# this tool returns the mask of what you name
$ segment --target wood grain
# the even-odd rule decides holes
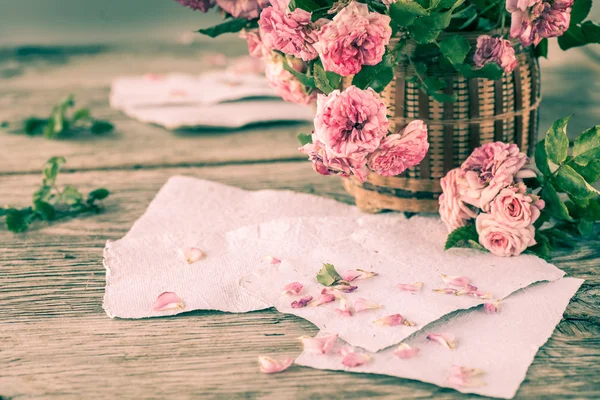
[[[256,364],[256,355],[293,356],[300,352],[297,336],[316,333],[317,329],[307,321],[270,310],[244,314],[198,311],[175,317],[140,320],[110,320],[101,308],[104,285],[102,250],[105,240],[119,238],[142,213],[160,186],[172,175],[181,174],[210,179],[250,189],[279,188],[319,194],[349,202],[339,180],[318,176],[305,161],[283,163],[127,171],[96,171],[63,174],[61,183],[78,185],[87,190],[97,186],[106,186],[114,192],[106,203],[106,212],[85,218],[38,226],[23,236],[0,230],[0,395],[21,399],[38,398],[59,399],[82,398],[361,398],[366,397],[447,399],[461,397],[454,391],[419,382],[384,376],[321,371],[295,366],[284,374],[271,376],[260,375]],[[587,279],[551,339],[539,352],[516,398],[598,398],[600,394],[597,366],[600,361],[600,314],[597,307],[600,284],[597,268],[600,255],[600,241],[583,242],[580,251],[559,253],[555,263],[571,275]],[[0,176],[0,184],[9,203],[17,203],[32,192],[39,179],[35,175]]]

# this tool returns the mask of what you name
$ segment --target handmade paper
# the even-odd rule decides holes
[[[436,218],[414,217],[408,220],[397,218],[395,213],[380,216],[344,217],[304,217],[274,221],[242,228],[227,235],[228,246],[244,254],[270,254],[282,260],[281,264],[264,266],[241,280],[242,286],[263,299],[265,303],[273,305],[281,312],[294,314],[310,321],[322,330],[337,332],[346,342],[373,352],[396,344],[430,323],[454,311],[471,308],[485,302],[504,298],[515,291],[539,281],[553,281],[562,277],[565,272],[535,256],[499,257],[477,250],[444,251],[444,244],[447,234],[444,224]],[[356,313],[351,316],[340,315],[336,310],[341,304],[337,301],[315,307],[293,308],[292,302],[303,296],[310,295],[316,300],[324,287],[315,278],[324,263],[331,263],[342,276],[345,271],[359,269],[376,272],[378,277],[353,282],[358,288],[355,292],[343,294],[350,305],[361,297],[382,307]],[[480,291],[490,293],[491,299],[487,300],[466,295],[440,294],[432,290],[450,286],[443,283],[440,274],[468,277]],[[400,314],[417,325],[392,327],[376,325],[374,321],[392,314]],[[282,294],[282,288],[293,281],[304,285],[303,292],[296,296]],[[416,293],[397,289],[396,284],[424,282],[422,289]]]
[[[418,380],[444,387],[453,387],[462,392],[502,398],[512,398],[516,393],[539,348],[548,340],[560,320],[569,300],[583,283],[582,279],[566,278],[554,282],[542,283],[518,291],[504,300],[499,314],[486,314],[482,308],[460,311],[429,325],[404,342],[420,349],[419,355],[409,359],[400,359],[393,354],[395,347],[371,354],[372,359],[362,366],[351,368],[344,367],[341,363],[341,356],[334,350],[328,355],[317,355],[304,352],[295,360],[296,364],[321,369],[380,374]],[[449,369],[454,365],[480,369],[485,373],[480,377],[485,385],[480,387],[458,387],[448,384]],[[449,350],[425,338],[430,332],[445,332],[455,334],[458,344],[454,350]],[[346,345],[342,340],[338,340],[337,348]]]

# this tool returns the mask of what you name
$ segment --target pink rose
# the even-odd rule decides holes
[[[315,99],[316,95],[315,91],[309,93],[304,85],[299,82],[292,74],[284,69],[283,62],[288,62],[280,57],[276,57],[266,61],[265,75],[271,87],[273,87],[283,100],[294,103],[304,105],[310,105]]]
[[[483,211],[487,212],[493,215],[497,221],[499,221],[506,225],[514,228],[519,227],[525,227],[533,224],[540,217],[540,210],[544,208],[545,203],[536,196],[526,194],[527,188],[522,182],[515,185],[502,189],[498,195],[494,199]]]
[[[183,6],[190,8],[193,10],[199,10],[202,12],[206,12],[215,5],[215,0],[176,0],[177,2]]]
[[[496,219],[495,215],[483,213],[477,216],[476,223],[476,228],[479,235],[479,243],[493,254],[499,256],[515,256],[520,254],[527,248],[536,244],[534,237],[535,233],[535,228],[531,225],[520,227],[511,227]]]
[[[439,211],[441,219],[447,227],[449,232],[466,225],[467,221],[477,216],[477,212],[471,209],[470,206],[463,202],[460,195],[459,187],[467,185],[463,174],[460,168],[455,168],[448,172],[440,181],[443,193],[439,196]]]
[[[216,0],[218,6],[226,12],[230,14],[235,18],[240,18],[253,19],[258,18],[261,10],[269,5],[269,0]]]
[[[325,145],[329,154],[345,158],[361,158],[376,150],[388,132],[388,121],[386,115],[386,107],[376,92],[370,88],[366,90],[359,89],[355,86],[350,86],[342,92],[335,90],[327,96],[319,95],[317,99],[317,113],[314,121],[315,125],[315,137]]]
[[[296,7],[294,11],[289,11],[289,0],[272,0],[273,6],[265,8],[260,15],[259,24],[260,34],[263,39],[264,44],[269,48],[274,49],[301,59],[305,61],[311,60],[317,57],[317,53],[313,46],[317,39],[316,25],[311,22],[311,13]]]
[[[474,150],[461,166],[467,184],[461,192],[462,200],[470,204],[479,208],[484,208],[499,192],[503,188],[513,183],[515,174],[527,163],[528,159],[526,155],[520,152],[517,144],[508,144],[500,142],[488,143]]]
[[[240,37],[246,39],[247,42],[249,55],[256,58],[264,58],[268,56],[271,52],[269,48],[267,48],[261,39],[261,37],[257,31],[243,31],[240,33]]]
[[[323,26],[318,35],[318,42],[313,45],[320,55],[325,70],[334,72],[344,76],[352,75],[358,73],[363,65],[375,65],[381,62],[386,46],[389,42],[391,36],[390,17],[376,12],[369,12],[367,5],[353,1],[339,12],[331,21]]]
[[[486,35],[478,36],[476,49],[473,60],[476,66],[480,68],[489,63],[492,62],[496,63],[502,67],[507,74],[511,72],[517,67],[517,61],[514,50],[509,40],[504,39],[501,37],[493,37]]]
[[[573,4],[574,0],[506,0],[506,8],[511,14],[511,25],[510,36],[514,38],[519,38],[524,47],[532,44],[537,45],[544,38],[559,37],[569,28],[571,8]]]
[[[313,135],[313,143],[307,144],[300,148],[299,151],[309,156],[309,160],[313,162],[313,169],[317,172],[323,175],[337,175],[346,176],[355,175],[361,182],[365,181],[368,174],[368,170],[366,166],[366,158],[362,155],[357,155],[353,158],[346,158],[333,156],[327,153],[324,145]]]
[[[369,158],[368,164],[371,169],[377,173],[384,176],[395,176],[400,174],[408,168],[416,165],[422,161],[429,148],[429,144],[427,140],[427,126],[420,120],[415,120],[410,123],[399,133],[389,135],[383,139],[379,147]]]

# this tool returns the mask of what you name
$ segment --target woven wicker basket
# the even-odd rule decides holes
[[[460,165],[476,147],[486,142],[499,141],[515,143],[525,152],[531,154],[537,136],[538,122],[538,108],[541,100],[539,64],[530,50],[516,45],[518,67],[510,74],[505,74],[502,79],[495,81],[484,79],[467,79],[457,74],[442,73],[437,59],[432,59],[428,68],[430,75],[443,77],[448,84],[444,92],[449,95],[456,94],[457,101],[450,103],[439,103],[419,90],[416,84],[408,80],[414,75],[414,70],[406,63],[401,62],[395,73],[395,78],[381,94],[388,107],[390,131],[394,132],[415,119],[423,119],[428,126],[430,148],[428,153],[420,164],[395,177],[384,177],[371,172],[363,184],[353,177],[343,178],[345,189],[354,197],[359,208],[367,212],[378,212],[384,210],[392,210],[408,212],[438,212],[438,198],[441,193],[440,180],[448,171]],[[464,36],[474,44],[479,33],[472,33]],[[351,84],[351,76],[342,82],[343,89]]]

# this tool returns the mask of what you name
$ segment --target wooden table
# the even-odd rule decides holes
[[[0,119],[14,121],[32,114],[44,115],[64,94],[73,93],[80,105],[90,105],[94,115],[114,121],[118,130],[114,135],[51,141],[19,135],[0,134],[0,203],[25,205],[41,180],[40,167],[49,156],[64,155],[68,160],[59,183],[76,185],[85,191],[102,185],[113,192],[101,214],[34,226],[28,233],[15,235],[0,227],[0,398],[178,398],[201,397],[244,398],[332,398],[373,397],[446,399],[460,397],[457,392],[425,383],[385,376],[321,371],[295,366],[282,375],[270,376],[260,374],[256,364],[257,355],[294,356],[300,352],[297,336],[315,334],[318,330],[305,320],[271,310],[241,314],[200,311],[174,317],[139,320],[108,319],[101,306],[104,287],[102,250],[107,239],[119,239],[143,212],[159,188],[171,175],[182,174],[218,181],[248,189],[278,188],[309,192],[351,202],[339,180],[318,176],[297,152],[296,132],[310,129],[309,125],[255,127],[233,132],[210,131],[175,133],[136,122],[109,108],[107,100],[110,79],[117,75],[172,71],[197,72],[203,69],[200,59],[209,52],[225,49],[229,55],[242,54],[244,44],[228,38],[189,46],[156,43],[134,47],[80,47],[25,55],[19,51],[0,60]],[[538,353],[517,398],[600,398],[600,310],[597,303],[600,297],[600,240],[582,242],[580,249],[558,253],[554,263],[572,276],[587,279],[550,340]],[[544,100],[541,125],[545,129],[554,118],[574,111],[579,115],[572,125],[575,132],[600,121],[600,69],[575,50],[551,69],[544,68]]]

